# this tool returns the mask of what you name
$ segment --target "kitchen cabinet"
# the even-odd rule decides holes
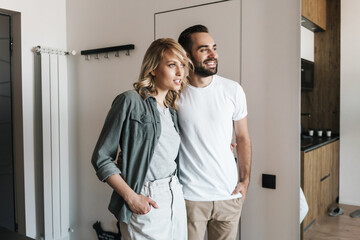
[[[324,30],[326,30],[326,0],[302,0],[301,3],[302,12],[302,16],[309,20]]]
[[[302,230],[304,230],[316,221],[318,213],[318,206],[320,199],[320,180],[319,176],[320,168],[320,161],[318,160],[320,155],[320,148],[307,153],[302,152],[302,161],[301,166],[302,170],[301,177],[301,184],[309,209],[308,213],[304,219],[302,224],[303,226]]]
[[[321,220],[327,213],[328,208],[334,203],[336,203],[339,193],[339,141],[335,141],[323,146],[308,152],[304,151],[301,152],[301,185],[309,207],[309,210],[302,224],[301,229],[302,232],[306,232],[315,223]]]

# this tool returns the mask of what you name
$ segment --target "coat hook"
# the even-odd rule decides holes
[[[119,57],[119,52],[117,51],[116,50],[115,57]]]
[[[130,55],[130,51],[128,50],[126,50],[126,54],[124,55],[129,56]]]
[[[97,54],[96,53],[95,59],[99,59],[99,55]]]
[[[104,58],[108,59],[109,58],[108,53],[107,51],[104,56]]]
[[[85,60],[90,61],[90,55],[85,55]]]

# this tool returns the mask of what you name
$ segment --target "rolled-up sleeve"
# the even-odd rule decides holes
[[[108,113],[103,128],[101,132],[97,143],[94,150],[91,161],[94,168],[97,176],[101,181],[105,181],[109,177],[116,174],[122,173],[114,161],[116,158],[123,125],[127,115],[127,111],[129,104],[124,95],[119,95],[114,101],[111,108]]]

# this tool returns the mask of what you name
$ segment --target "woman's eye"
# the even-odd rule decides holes
[[[169,67],[175,67],[175,64],[169,64]]]

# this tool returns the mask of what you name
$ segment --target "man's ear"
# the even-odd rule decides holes
[[[186,56],[190,59],[191,59],[191,54],[188,52],[186,52]]]

